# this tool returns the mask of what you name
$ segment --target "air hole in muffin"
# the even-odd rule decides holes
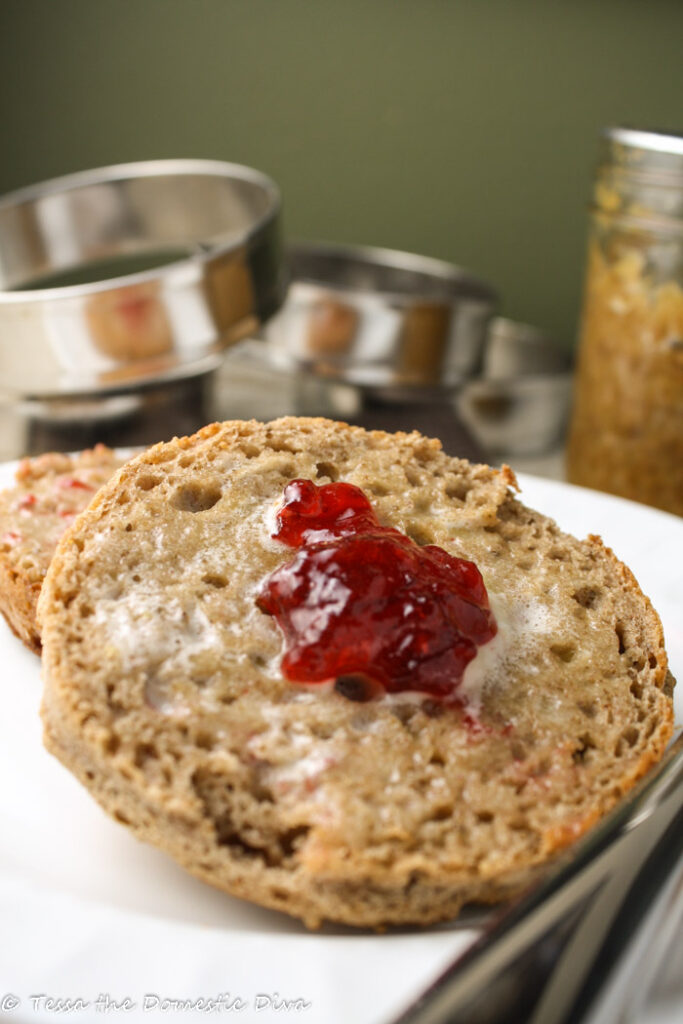
[[[284,858],[291,857],[303,845],[309,833],[309,826],[303,826],[294,827],[283,834],[279,839]]]
[[[261,453],[261,449],[256,445],[246,442],[244,442],[239,445],[239,450],[248,458],[257,458]]]
[[[170,500],[171,505],[180,511],[195,513],[207,511],[217,504],[221,497],[221,489],[215,484],[199,480],[195,480],[181,486],[175,491]]]
[[[141,578],[139,574],[135,574],[131,577],[133,582],[137,583],[141,582]]]
[[[227,586],[228,581],[226,577],[220,574],[208,573],[202,576],[202,582],[209,586],[219,589]]]
[[[450,805],[441,805],[434,808],[430,815],[431,820],[437,821],[450,819],[453,815],[453,807]]]
[[[567,553],[565,549],[558,546],[553,546],[548,553],[549,558],[559,561],[567,561]]]
[[[119,493],[116,500],[116,504],[120,505],[127,504],[129,501],[128,491],[124,490]]]
[[[406,534],[417,544],[421,546],[432,544],[434,539],[432,531],[427,524],[412,520],[406,526]]]
[[[465,502],[470,489],[468,482],[462,479],[456,479],[449,479],[446,485],[445,490],[446,495],[450,498],[456,499],[462,502]]]
[[[618,641],[618,652],[621,656],[626,650],[625,633],[625,629],[624,624],[618,620],[615,626],[615,631]]]
[[[214,749],[215,743],[215,739],[213,735],[206,731],[201,731],[196,736],[194,740],[195,746],[206,751],[210,751]]]
[[[565,642],[551,645],[550,651],[564,663],[568,663],[572,661],[576,654],[576,646],[570,642]]]
[[[591,719],[596,717],[598,709],[596,703],[593,701],[579,701],[577,704],[578,709],[587,717]]]
[[[148,743],[138,743],[135,748],[133,761],[136,767],[142,769],[147,761],[158,758],[157,748],[153,745]]]
[[[125,532],[132,532],[134,528],[132,523],[128,522],[125,527]]]
[[[259,668],[263,668],[266,665],[267,661],[266,657],[259,651],[250,651],[248,654],[249,659],[253,665]]]
[[[298,449],[285,440],[279,439],[269,439],[268,444],[271,450],[275,452],[288,452],[292,454],[297,454]]]
[[[385,496],[389,493],[389,489],[382,483],[378,481],[374,481],[366,486],[366,490],[370,491],[370,493],[377,497]]]
[[[533,849],[537,849],[540,841],[538,836],[535,835],[529,822],[522,817],[517,817],[509,821],[509,826],[512,831],[519,833],[523,833],[528,836]]]
[[[430,757],[429,764],[439,767],[444,767],[446,762],[441,753],[435,750]]]
[[[628,749],[628,745],[623,735],[620,735],[614,747],[614,756],[618,758],[622,756],[626,751]]]
[[[657,717],[653,717],[648,719],[645,725],[644,730],[644,739],[647,740],[651,737],[657,727],[658,719]]]
[[[193,459],[192,455],[183,455],[178,461],[178,465],[182,468],[186,468],[192,465]]]
[[[270,789],[264,783],[259,776],[258,771],[255,771],[252,775],[250,782],[249,789],[250,795],[257,801],[262,804],[274,804],[274,798]]]
[[[356,702],[366,702],[372,700],[377,694],[377,687],[370,679],[361,674],[350,674],[341,676],[336,679],[334,688],[336,692],[348,700]]]
[[[327,462],[320,462],[316,464],[316,472],[318,477],[327,477],[330,481],[335,482],[339,480],[339,471],[333,463]]]
[[[114,809],[114,818],[120,823],[127,825],[131,824],[130,820],[122,810],[118,809]]]
[[[539,778],[547,775],[551,767],[551,763],[549,757],[542,757],[536,766],[532,773],[535,778]]]
[[[523,571],[529,571],[533,569],[534,563],[532,559],[526,558],[521,558],[517,563],[517,568]]]
[[[255,846],[245,840],[232,826],[230,819],[226,821],[220,819],[215,822],[218,844],[229,848],[232,855],[238,859],[259,859],[267,863],[272,863],[265,850]]]
[[[648,656],[648,664],[651,669],[655,669],[657,666],[657,660],[656,655],[651,651]]]
[[[136,482],[139,489],[143,491],[150,491],[161,483],[161,478],[150,474],[146,474],[141,476],[140,476]]]
[[[296,475],[296,469],[294,465],[291,461],[287,461],[273,460],[273,463],[266,463],[264,469],[272,469],[276,472],[283,478],[288,481],[292,480]]]
[[[431,505],[429,497],[421,494],[415,497],[413,501],[413,508],[415,512],[423,514],[429,512]]]
[[[443,704],[437,700],[428,698],[422,701],[422,710],[427,717],[434,718],[440,718],[445,712],[445,708]]]
[[[120,747],[121,743],[120,738],[114,733],[110,733],[104,744],[104,749],[106,753],[112,755],[116,754]]]
[[[490,811],[485,809],[476,812],[476,816],[479,823],[485,824],[490,823],[494,820],[494,814]]]
[[[640,737],[640,732],[635,726],[631,725],[625,728],[621,734],[629,747],[634,747]]]
[[[418,709],[416,705],[411,702],[394,703],[391,707],[392,714],[407,728],[409,728]]]
[[[527,751],[525,745],[519,740],[512,740],[510,747],[510,751],[513,758],[517,761],[523,761],[527,755]]]
[[[591,735],[587,733],[578,737],[578,745],[572,754],[572,758],[575,763],[582,763],[589,759],[590,751],[596,749],[596,744]]]
[[[572,597],[581,607],[588,609],[594,607],[601,595],[601,591],[593,587],[587,586],[583,586],[573,592]]]

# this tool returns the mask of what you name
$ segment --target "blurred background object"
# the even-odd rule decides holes
[[[561,443],[568,413],[571,384],[570,360],[567,353],[538,329],[503,318],[491,319],[499,301],[494,287],[454,265],[411,254],[369,247],[300,242],[288,244],[285,251],[290,285],[284,305],[263,330],[272,363],[297,374],[292,406],[298,414],[340,417],[369,428],[417,429],[439,435],[447,452],[477,459],[543,454]]]
[[[683,516],[683,136],[613,128],[604,133],[594,189],[576,393],[568,451],[569,479],[576,483],[644,502]]]
[[[399,391],[409,401],[415,388],[453,388],[480,369],[488,324],[499,300],[495,287],[453,264],[410,253],[386,249],[315,242],[293,242],[285,250],[289,290],[283,307],[268,323],[263,332],[276,354],[322,378]]]
[[[261,331],[267,345],[262,358],[295,374],[292,411],[302,415],[317,415],[346,420],[369,429],[414,431],[439,436],[446,451],[479,461],[486,455],[457,415],[452,400],[468,379],[480,370],[489,323],[499,300],[494,287],[455,265],[419,255],[381,248],[314,242],[294,242],[285,248],[289,287],[283,306]]]
[[[118,164],[43,181],[0,198],[0,459],[47,450],[86,448],[100,441],[126,447],[194,431],[223,412],[216,404],[216,380],[223,349],[250,335],[279,307],[284,295],[284,271],[280,245],[278,189],[267,177],[248,167],[219,161],[167,160]]]
[[[568,349],[574,344],[585,244],[585,210],[598,133],[604,125],[625,122],[677,131],[681,128],[683,5],[679,0],[604,0],[600,3],[548,3],[544,0],[489,0],[480,4],[459,0],[344,0],[37,0],[2,0],[0,7],[0,104],[4,142],[0,173],[0,193],[56,175],[128,160],[188,156],[233,160],[264,170],[282,187],[287,236],[382,246],[438,257],[467,267],[495,284],[503,298],[502,315],[537,326]]]
[[[455,399],[456,412],[488,457],[494,461],[527,456],[539,456],[553,451],[562,444],[569,414],[572,386],[572,362],[570,354],[544,333],[533,327],[504,318],[495,318],[490,325],[486,341],[481,375],[467,383]]]
[[[683,5],[677,0],[606,0],[598,5],[492,0],[486,3],[394,0],[316,0],[59,0],[4,0],[0,5],[0,108],[6,144],[0,166],[0,193],[56,175],[120,161],[183,156],[225,159],[260,168],[279,184],[285,199],[285,235],[290,238],[326,238],[348,244],[390,247],[460,264],[494,285],[502,298],[498,313],[515,324],[534,324],[538,338],[552,339],[553,364],[521,374],[487,360],[485,376],[468,386],[449,409],[434,407],[432,433],[445,432],[458,414],[478,448],[493,462],[513,455],[516,468],[557,475],[569,395],[568,378],[577,326],[586,229],[586,203],[599,132],[605,124],[630,123],[673,131],[681,128]],[[215,371],[169,390],[114,396],[106,404],[109,437],[165,435],[194,408],[196,420],[235,415],[267,416],[328,402],[329,384],[262,365],[248,342]],[[70,408],[35,403],[18,411],[0,407],[6,430],[3,455],[47,442],[46,425],[58,426],[62,442],[98,425]],[[337,359],[358,329],[357,313],[330,302],[310,321],[309,344]],[[152,294],[133,305],[151,321],[156,346],[164,348],[165,325]],[[338,416],[356,416],[359,395],[342,384],[332,393]],[[412,317],[416,333],[435,331],[434,315],[423,310]],[[508,353],[542,349],[504,343]],[[90,319],[97,332],[102,310],[93,308]],[[226,281],[216,281],[216,296],[226,294]],[[386,421],[387,408],[376,407],[376,416]]]
[[[251,168],[221,161],[180,159],[117,164],[48,180],[0,197],[0,395],[32,398],[103,392],[176,378],[217,366],[221,349],[254,333],[280,306],[284,291],[279,225],[280,197],[274,182]]]

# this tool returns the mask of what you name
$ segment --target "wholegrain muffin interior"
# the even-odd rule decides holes
[[[33,651],[40,653],[40,634],[36,620],[36,608],[43,581],[59,540],[77,514],[85,508],[99,487],[110,478],[126,459],[102,444],[74,455],[52,452],[21,460],[15,475],[15,485],[0,492],[0,611],[15,634]]]
[[[112,816],[167,852],[195,875],[235,895],[288,912],[315,926],[325,919],[359,925],[432,922],[454,916],[465,901],[502,899],[526,883],[534,871],[597,820],[661,755],[673,729],[671,689],[660,621],[631,574],[595,536],[580,542],[516,499],[514,475],[445,456],[438,443],[414,433],[390,435],[322,420],[287,418],[272,423],[228,422],[150,449],[129,463],[106,485],[62,540],[44,585],[39,612],[44,635],[44,741]],[[357,703],[326,686],[292,684],[281,673],[282,638],[275,621],[257,608],[256,594],[269,573],[291,557],[291,550],[271,538],[274,513],[286,484],[294,478],[354,483],[367,494],[381,523],[476,563],[484,578],[499,631],[467,667],[456,706],[410,692]]]

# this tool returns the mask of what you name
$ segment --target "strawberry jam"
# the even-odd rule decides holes
[[[319,683],[337,679],[339,691],[353,700],[368,699],[382,689],[387,692],[418,691],[443,700],[458,700],[456,691],[466,667],[481,646],[497,633],[481,574],[473,563],[453,556],[436,545],[419,546],[396,529],[381,526],[364,492],[349,483],[334,483],[318,487],[310,480],[294,480],[286,486],[273,538],[298,549],[294,557],[267,577],[256,600],[260,610],[275,617],[287,642],[281,670],[291,682]]]
[[[61,477],[56,482],[56,486],[61,489],[76,489],[88,491],[92,491],[94,490],[93,486],[82,481],[74,477]]]

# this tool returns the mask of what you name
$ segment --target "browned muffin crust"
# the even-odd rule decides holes
[[[110,814],[204,880],[240,897],[290,913],[314,927],[324,919],[369,927],[450,919],[467,900],[500,900],[527,883],[534,872],[604,814],[661,755],[672,732],[672,702],[660,621],[630,572],[596,536],[580,542],[515,498],[513,475],[445,456],[438,442],[414,434],[389,435],[322,420],[287,418],[272,423],[228,422],[151,449],[127,464],[99,494],[60,543],[41,594],[45,676],[43,715],[46,743]],[[288,684],[279,673],[282,640],[274,621],[257,609],[254,598],[263,577],[292,554],[270,538],[271,518],[286,483],[294,477],[350,481],[365,490],[382,522],[479,564],[500,631],[469,666],[463,684],[465,710],[405,694],[358,704],[331,690]]]

